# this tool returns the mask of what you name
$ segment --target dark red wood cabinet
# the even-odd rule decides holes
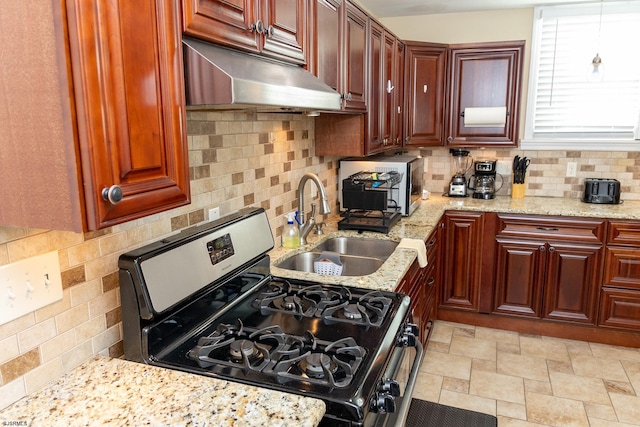
[[[300,64],[307,64],[307,39],[311,34],[307,29],[309,1],[303,0],[182,0],[184,33],[194,37],[254,53],[258,53],[285,61]]]

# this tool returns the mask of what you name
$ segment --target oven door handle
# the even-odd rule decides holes
[[[397,412],[395,427],[401,427],[405,426],[406,418],[407,418],[411,402],[411,398],[419,372],[419,368],[421,364],[424,350],[422,345],[417,339],[416,344],[416,354],[405,389],[404,394],[400,408]]]

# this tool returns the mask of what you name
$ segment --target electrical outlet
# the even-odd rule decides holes
[[[220,218],[220,208],[218,207],[214,207],[216,208],[209,209],[209,220],[215,220]]]
[[[575,162],[568,162],[567,165],[566,176],[569,177],[576,177],[577,173],[577,163]]]
[[[33,257],[0,267],[0,324],[3,324],[62,299],[63,295],[59,262],[57,250],[45,254]]]

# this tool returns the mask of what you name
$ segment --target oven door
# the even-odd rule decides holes
[[[408,413],[414,388],[423,356],[423,348],[420,342],[416,340],[416,346],[409,346],[395,347],[394,351],[383,377],[385,379],[395,379],[400,386],[400,395],[394,398],[395,407],[395,411],[384,414],[378,412],[369,414],[364,423],[365,426],[380,427],[404,427]]]

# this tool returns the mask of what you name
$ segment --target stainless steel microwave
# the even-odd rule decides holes
[[[388,191],[388,206],[387,211],[398,211],[404,216],[410,216],[417,208],[421,200],[424,165],[424,159],[420,157],[405,155],[399,156],[380,156],[348,158],[339,160],[338,185],[338,194],[341,210],[344,205],[342,197],[343,181],[351,176],[360,172],[374,172],[378,173],[395,172],[402,174],[401,182]]]

